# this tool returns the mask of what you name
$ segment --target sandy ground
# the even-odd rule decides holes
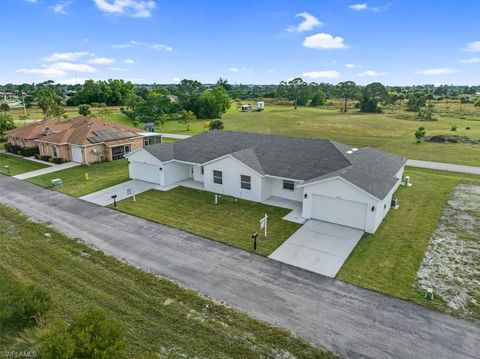
[[[463,317],[480,321],[480,186],[462,184],[454,188],[443,212],[437,228],[433,233],[422,264],[417,274],[417,286],[423,290],[431,287],[436,295],[442,297],[451,311]]]

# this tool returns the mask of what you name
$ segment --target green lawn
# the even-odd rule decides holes
[[[70,321],[75,312],[88,306],[97,306],[106,311],[109,317],[119,322],[125,331],[126,347],[123,358],[176,358],[180,357],[223,358],[286,357],[307,358],[332,358],[330,354],[315,348],[284,330],[254,319],[245,314],[216,303],[190,290],[185,289],[172,282],[128,265],[60,234],[47,225],[32,222],[18,212],[0,205],[0,269],[23,283],[32,284],[48,292],[52,298],[53,307],[40,326],[48,328],[56,320]],[[0,350],[5,351],[35,350],[40,335],[45,331],[41,328],[29,328],[15,338],[2,331],[0,338]],[[51,233],[51,237],[44,236],[46,232]]]
[[[48,165],[43,164],[28,160],[20,157],[14,156],[8,154],[0,153],[0,173],[8,175],[16,175],[22,173],[28,172],[48,167]],[[10,172],[3,167],[7,165],[10,166]]]
[[[59,178],[63,180],[63,186],[56,187],[55,190],[66,193],[73,196],[79,197],[117,184],[129,180],[127,159],[117,160],[117,161],[97,163],[88,166],[83,165],[28,179],[29,182],[50,188],[52,179]],[[85,174],[88,173],[89,179],[87,180]]]
[[[253,251],[252,233],[258,232],[257,249],[256,253],[263,255],[268,255],[280,245],[301,226],[281,219],[292,210],[269,206],[259,203],[242,200],[235,202],[233,198],[226,196],[222,196],[219,205],[214,205],[214,195],[209,192],[182,187],[178,187],[165,192],[156,190],[151,190],[136,196],[138,201],[127,199],[119,202],[117,208],[118,210],[157,222],[181,229],[224,243],[249,251]],[[268,234],[269,238],[265,240],[259,228],[259,221],[266,212],[269,216],[268,225]]]
[[[396,194],[399,200],[400,208],[396,210],[391,210],[375,234],[368,234],[364,235],[339,272],[336,278],[364,287],[385,293],[399,298],[416,301],[421,304],[437,306],[438,309],[444,309],[441,301],[427,302],[423,297],[423,293],[417,292],[413,286],[417,270],[420,266],[431,235],[436,227],[450,192],[459,183],[473,182],[480,183],[480,177],[449,172],[433,171],[407,167],[406,175],[410,175],[413,187],[400,187]]]

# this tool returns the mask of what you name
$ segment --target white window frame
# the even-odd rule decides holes
[[[240,175],[240,185],[241,189],[250,190],[251,190],[251,176],[245,175]],[[248,178],[248,180],[245,180],[245,178]]]
[[[218,170],[212,170],[213,178],[213,183],[219,185],[223,185],[223,172]],[[218,174],[219,172],[219,176]],[[218,181],[220,182],[217,182]]]
[[[58,155],[58,150],[57,146],[52,146],[52,157],[56,158],[60,157]]]

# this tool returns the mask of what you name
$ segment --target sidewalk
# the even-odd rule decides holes
[[[44,168],[37,170],[19,174],[12,177],[22,180],[46,174],[52,173],[81,165],[81,163],[71,162],[66,162],[68,163],[58,164],[51,164],[51,166],[46,168]],[[40,163],[45,163],[42,161],[40,161]]]

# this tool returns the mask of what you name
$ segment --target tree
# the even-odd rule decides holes
[[[10,114],[4,113],[0,113],[0,141],[4,143],[5,137],[6,130],[7,131],[15,128],[14,122],[12,117]]]
[[[83,116],[90,116],[91,114],[91,109],[90,105],[86,104],[81,104],[83,105],[79,105],[78,110],[79,114]]]
[[[202,119],[212,119],[219,118],[229,109],[231,104],[231,100],[227,92],[222,86],[217,85],[211,90],[207,90],[202,93],[199,97],[194,100],[192,104],[192,108],[188,109],[195,113],[196,117]]]
[[[217,119],[208,122],[208,126],[209,130],[220,130],[224,129],[224,125],[222,120]]]
[[[2,103],[4,102],[0,103],[0,111],[5,112],[11,111],[10,110],[10,106],[6,103]]]
[[[409,94],[408,99],[407,110],[409,111],[413,111],[418,112],[421,108],[426,106],[427,96],[422,92],[417,92],[419,91]]]
[[[50,110],[49,115],[50,116],[54,118],[67,117],[65,114],[65,110],[64,107],[59,104],[55,104]]]
[[[285,94],[288,99],[294,101],[294,107],[296,110],[298,105],[303,105],[307,104],[309,88],[307,83],[301,78],[296,78],[287,82],[283,81],[280,83],[279,88],[280,93]]]
[[[325,94],[322,90],[318,90],[313,96],[310,103],[310,106],[314,107],[323,106],[325,103],[326,98]]]
[[[105,312],[99,309],[89,308],[74,315],[72,323],[68,326],[63,324],[57,325],[42,338],[40,351],[41,357],[56,358],[87,358],[106,359],[118,357],[125,346],[123,330],[119,324],[108,318]]]
[[[423,138],[425,137],[426,133],[426,131],[424,127],[419,127],[415,133],[415,138],[417,139],[417,143],[420,143]]]
[[[190,131],[190,124],[195,121],[197,120],[197,119],[194,113],[191,111],[182,110],[179,117],[178,122],[186,126],[186,130],[189,131]]]
[[[476,107],[480,107],[480,98],[479,98],[475,101],[474,106]]]
[[[359,93],[359,89],[355,82],[351,81],[344,81],[346,82],[341,82],[336,85],[335,87],[334,94],[339,97],[343,99],[343,112],[347,112],[347,106],[348,100],[358,97]]]
[[[431,104],[421,108],[418,113],[418,116],[424,120],[429,121],[434,121],[436,120],[434,116],[434,106]]]
[[[41,109],[46,118],[52,115],[52,110],[56,110],[58,114],[58,108],[55,109],[56,106],[59,106],[60,99],[57,93],[53,89],[49,88],[45,88],[38,91],[37,96],[37,103]]]
[[[387,92],[385,86],[379,82],[375,82],[368,85],[364,88],[363,93],[362,99],[360,103],[360,111],[364,112],[375,113],[381,112],[379,105],[380,103],[385,101],[387,97]]]
[[[133,109],[135,118],[143,122],[151,121],[155,122],[159,121],[162,125],[168,117],[164,116],[174,113],[178,110],[178,105],[172,102],[169,97],[153,92],[149,94],[149,95],[146,101],[141,102]]]

